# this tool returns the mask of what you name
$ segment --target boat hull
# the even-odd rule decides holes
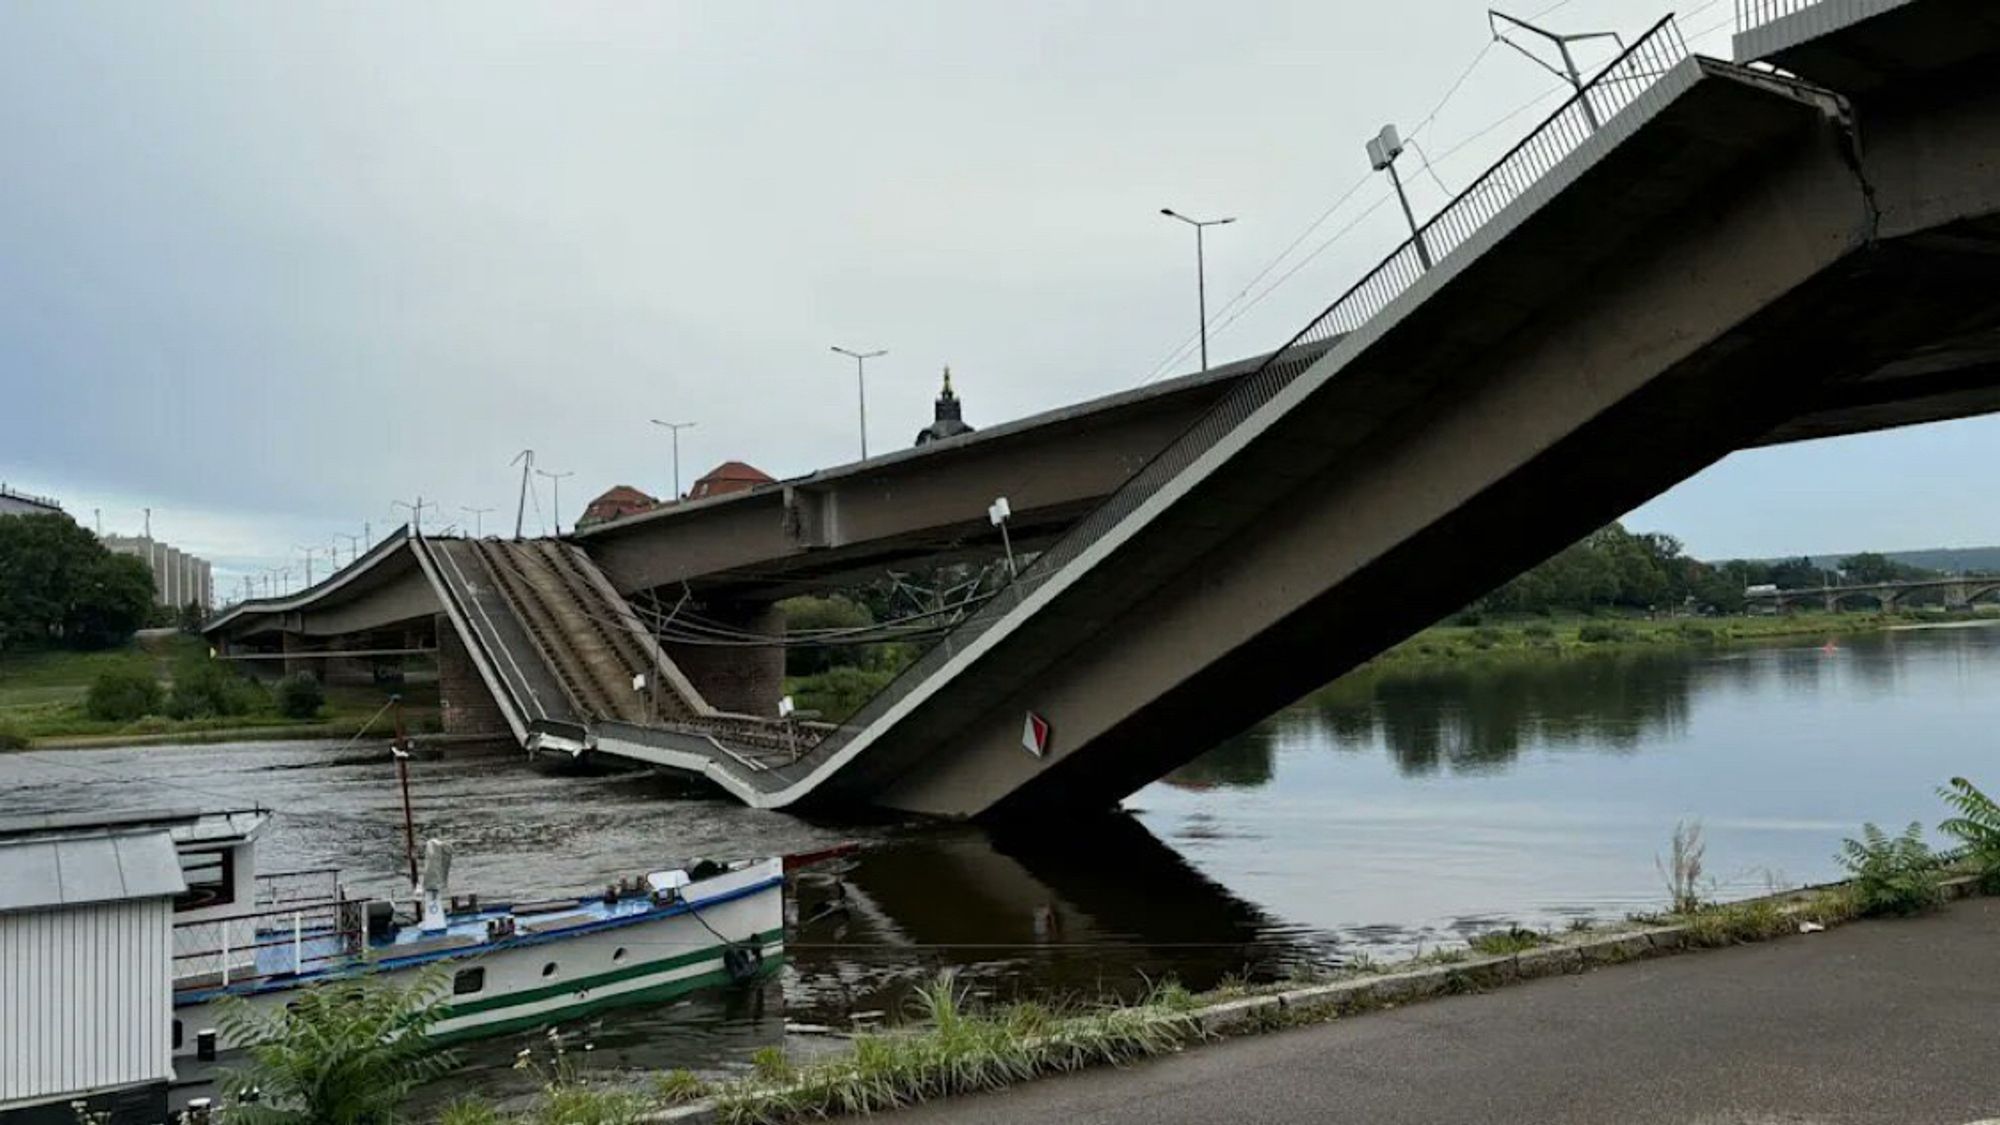
[[[364,971],[330,975],[318,979],[349,979],[362,974],[408,985],[429,970],[447,977],[441,1015],[431,1032],[439,1040],[463,1040],[556,1023],[613,1006],[649,1003],[762,975],[781,965],[784,952],[782,872],[776,860],[693,886],[693,908],[593,923],[487,946],[429,956],[380,960]],[[218,992],[176,999],[175,1055],[194,1055],[200,1031],[217,1028],[217,1006],[226,1002]],[[305,979],[237,993],[254,1008],[276,1011],[313,980]],[[247,1046],[222,1038],[217,1047],[225,1051]]]

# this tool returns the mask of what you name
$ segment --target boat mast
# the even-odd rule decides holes
[[[401,795],[406,847],[406,857],[413,894],[419,883],[418,864],[415,846],[413,818],[410,796],[408,764],[409,755],[400,696],[391,698],[394,706],[395,736],[390,749],[397,766]]]

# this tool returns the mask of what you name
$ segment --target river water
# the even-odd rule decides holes
[[[1541,928],[1659,908],[1665,895],[1656,862],[1678,820],[1701,820],[1718,897],[1833,879],[1838,843],[1867,819],[1892,827],[1941,819],[1933,788],[1957,773],[2000,786],[2000,627],[1914,629],[1769,647],[1629,652],[1418,671],[1364,671],[1327,688],[1127,800],[1129,814],[1094,825],[1042,825],[997,840],[971,828],[905,823],[821,825],[739,807],[643,774],[561,778],[532,772],[513,751],[451,748],[412,767],[418,828],[455,844],[454,887],[500,897],[585,893],[613,878],[702,856],[739,857],[862,842],[861,854],[797,881],[787,966],[767,986],[608,1015],[579,1029],[599,1070],[732,1069],[771,1042],[810,1049],[813,1025],[845,1027],[854,1013],[896,1009],[911,984],[949,966],[985,994],[1050,998],[1133,992],[1166,973],[1203,988],[1232,972],[1263,977],[1364,952],[1383,960],[1514,921]],[[358,890],[401,895],[401,815],[393,770],[382,747],[287,743],[0,754],[6,812],[262,805],[276,811],[259,860],[264,870],[340,865]],[[488,1093],[527,1088],[505,1065],[527,1036],[471,1046],[469,1079]]]

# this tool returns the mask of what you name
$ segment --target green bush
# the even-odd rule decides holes
[[[1909,915],[1935,908],[1943,903],[1942,876],[1937,858],[1923,841],[1921,825],[1913,821],[1901,835],[1891,838],[1873,823],[1864,824],[1862,840],[1847,839],[1838,858],[1851,875],[1856,908],[1861,915]]]
[[[161,690],[151,671],[143,668],[113,667],[99,673],[88,690],[85,704],[87,713],[93,718],[106,721],[127,722],[158,711],[161,705]]]
[[[1585,624],[1579,629],[1578,637],[1580,641],[1587,644],[1614,643],[1629,639],[1629,631],[1623,626],[1615,623],[1594,621]]]
[[[263,702],[263,692],[260,687],[238,675],[219,661],[196,656],[180,661],[175,670],[172,689],[165,702],[165,713],[176,720],[249,714]]]
[[[1545,622],[1531,622],[1523,627],[1522,632],[1528,638],[1537,642],[1551,640],[1555,635],[1555,630],[1551,625]]]
[[[1483,649],[1490,649],[1501,643],[1505,638],[1505,632],[1498,628],[1490,626],[1481,626],[1474,629],[1471,635],[1472,643],[1477,647]]]
[[[250,1044],[248,1067],[224,1072],[225,1118],[234,1125],[395,1125],[402,1120],[400,1105],[414,1087],[447,1073],[456,1063],[452,1055],[438,1050],[427,1034],[441,1014],[446,977],[433,970],[405,988],[374,977],[339,981],[304,988],[285,1007],[254,1008],[242,998],[225,998],[218,1021],[227,1039]]]
[[[316,678],[306,671],[285,677],[279,681],[276,692],[277,705],[281,714],[287,718],[298,720],[310,719],[317,716],[324,702],[324,691]]]
[[[2000,806],[1965,778],[1955,777],[1938,793],[1960,814],[1940,824],[1941,831],[1961,841],[1964,846],[1962,857],[1979,879],[1980,890],[1987,893],[2000,893]],[[0,745],[4,745],[4,731],[0,731]]]
[[[1475,627],[1482,624],[1484,619],[1483,614],[1475,610],[1466,610],[1457,614],[1450,619],[1450,624],[1463,627]]]
[[[29,744],[28,737],[14,720],[7,718],[0,718],[0,750],[8,750],[25,749]]]

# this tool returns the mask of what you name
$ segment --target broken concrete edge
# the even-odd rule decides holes
[[[1506,955],[1469,955],[1457,961],[1390,968],[1331,982],[1295,986],[1210,1002],[1161,1019],[1192,1019],[1195,1031],[1191,1046],[1208,1039],[1220,1039],[1365,1013],[1444,996],[1471,993],[1552,976],[1578,974],[1592,969],[1713,947],[1690,940],[1685,923],[1665,923],[1567,935],[1545,945]],[[710,1098],[644,1113],[634,1120],[652,1125],[708,1125],[720,1121],[719,1102]],[[1732,908],[1769,901],[1788,914],[1802,913],[1818,895],[1845,887],[1838,882],[1723,904]],[[1947,903],[1979,894],[1977,876],[1951,876],[1940,884]],[[1800,935],[1796,931],[1763,939],[1769,941]]]

